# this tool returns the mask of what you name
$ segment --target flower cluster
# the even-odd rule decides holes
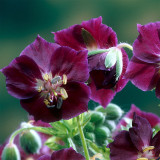
[[[114,96],[124,88],[129,80],[141,90],[146,91],[155,89],[157,97],[160,99],[160,22],[152,23],[143,26],[138,23],[138,29],[139,35],[132,46],[126,43],[118,43],[117,35],[110,27],[102,23],[102,17],[98,17],[69,27],[69,28],[54,32],[54,43],[48,42],[38,35],[34,42],[27,46],[18,57],[13,60],[9,65],[0,70],[6,78],[6,86],[9,94],[20,100],[20,105],[30,114],[32,120],[28,123],[22,123],[20,128],[14,132],[4,145],[0,145],[0,153],[2,160],[36,160],[93,160],[97,159],[114,160],[156,160],[160,159],[160,117],[152,113],[147,113],[132,105],[130,111],[123,116],[123,112],[119,106],[114,104],[110,103]],[[88,110],[88,102],[91,100],[101,104],[92,111]],[[130,61],[126,52],[123,47],[133,50],[133,56]]]

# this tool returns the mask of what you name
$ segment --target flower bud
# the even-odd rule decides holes
[[[115,121],[111,120],[106,120],[104,123],[105,126],[111,130],[109,131],[111,131],[115,130],[116,126],[116,125]]]
[[[88,132],[93,132],[95,128],[95,126],[92,122],[88,122],[84,128],[85,131]]]
[[[42,146],[40,137],[36,131],[32,130],[27,130],[23,131],[20,135],[19,139],[20,143],[20,145],[25,152],[29,154],[38,153],[41,147]],[[20,125],[23,126],[24,126],[24,124]]]
[[[103,114],[104,113],[93,111],[91,114],[91,118],[90,122],[92,122],[96,125],[99,125],[104,123],[105,117]]]
[[[14,144],[7,144],[4,149],[2,153],[2,158],[1,156],[2,160],[20,160],[21,158],[20,159],[20,154],[18,149],[16,145]]]
[[[106,119],[111,120],[116,120],[120,118],[121,118],[121,117],[123,113],[123,111],[118,105],[111,103],[107,106],[106,110],[105,108],[107,114]]]
[[[93,134],[95,133],[85,132],[85,138],[86,138],[92,141],[93,142],[95,142],[95,134]]]
[[[99,144],[103,144],[107,138],[108,137],[109,137],[111,133],[109,129],[107,127],[103,126],[99,127],[96,128],[94,133],[95,133],[97,143]]]

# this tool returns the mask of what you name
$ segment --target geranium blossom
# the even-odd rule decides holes
[[[152,129],[150,124],[147,120],[147,119],[141,117],[135,114],[134,116],[132,125],[133,127],[128,130],[130,131],[121,131],[115,138],[113,142],[109,144],[110,152],[111,152],[110,156],[111,160],[151,160],[159,158],[160,150],[160,142],[159,144],[160,138],[160,130],[153,138],[152,135]]]
[[[78,115],[88,110],[87,106],[89,99],[90,92],[88,87],[83,83],[88,80],[89,76],[87,58],[87,52],[85,51],[78,52],[68,47],[61,47],[56,44],[47,42],[39,36],[38,36],[36,40],[22,51],[19,57],[15,58],[8,66],[2,69],[2,73],[6,76],[6,83],[8,92],[13,96],[19,99],[21,104],[23,108],[29,112],[29,114],[34,116],[35,120],[42,120],[46,122],[57,121],[61,119],[69,119]]]
[[[127,69],[126,78],[129,78],[133,84],[143,91],[147,91],[156,88],[156,95],[159,99],[160,97],[160,74],[159,70],[160,66],[160,22],[155,22],[157,23],[151,23],[144,25],[142,25],[138,24],[137,26],[139,34],[138,38],[135,41],[133,45],[133,56],[131,60]]]
[[[102,24],[102,17],[98,17],[100,18],[95,18],[88,21],[83,21],[82,24],[78,25],[74,25],[68,28],[69,29],[64,29],[60,31],[54,32],[55,37],[54,38],[56,43],[57,43],[63,46],[68,46],[78,51],[86,50],[91,51],[95,51],[99,49],[103,49],[114,48],[116,52],[117,50],[121,52],[123,61],[123,67],[121,75],[117,79],[116,74],[116,60],[112,67],[108,67],[108,69],[105,65],[105,60],[108,53],[109,52],[104,52],[100,54],[92,55],[88,56],[90,74],[90,78],[88,82],[89,85],[91,89],[91,97],[94,101],[99,102],[102,106],[106,107],[108,103],[112,100],[115,94],[123,89],[127,82],[127,81],[128,80],[123,78],[124,73],[125,73],[128,62],[128,57],[124,50],[122,49],[117,48],[118,41],[117,38],[116,34],[111,28],[106,25]],[[115,52],[111,55],[115,56]]]

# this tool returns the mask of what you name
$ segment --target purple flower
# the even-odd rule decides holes
[[[132,103],[131,108],[126,114],[119,122],[114,133],[112,134],[114,138],[116,134],[117,136],[118,131],[120,131],[121,127],[122,126],[126,127],[127,125],[126,118],[129,119],[133,120],[133,117],[134,113],[135,113],[140,116],[147,119],[149,122],[152,128],[153,128],[158,125],[160,126],[160,117],[159,117],[156,115],[150,112],[146,112],[142,111],[137,107],[133,104]]]
[[[44,155],[37,160],[85,160],[85,159],[82,155],[78,153],[74,150],[71,148],[66,148],[68,149],[63,149],[58,151],[54,151],[51,156],[52,157],[45,155]]]
[[[88,50],[89,51],[93,51],[99,49],[106,49],[117,46],[117,38],[116,34],[111,28],[106,25],[102,24],[102,17],[98,17],[100,18],[95,18],[88,21],[84,21],[79,25],[74,25],[68,28],[69,29],[64,29],[60,31],[55,32],[54,35],[55,42],[63,46],[68,46],[78,51]],[[125,73],[128,62],[128,57],[124,50],[122,48],[123,66],[123,67],[121,75],[117,82],[116,75],[116,63],[113,67],[106,68],[105,63],[105,59],[108,53],[108,52],[101,53],[96,55],[88,56],[90,74],[90,78],[88,81],[89,85],[91,89],[91,99],[99,103],[103,106],[106,107],[108,103],[112,100],[116,93],[122,90],[128,81],[128,80],[123,78],[124,73]]]
[[[160,97],[160,76],[159,72],[160,62],[160,22],[155,22],[157,23],[151,23],[141,26],[143,25],[138,24],[137,26],[139,34],[138,38],[135,41],[133,45],[133,56],[131,60],[127,69],[126,78],[129,78],[133,84],[143,91],[147,91],[156,88],[156,95],[159,99]]]
[[[153,138],[152,135],[152,129],[150,124],[147,120],[147,119],[141,117],[135,114],[134,115],[132,126],[134,126],[128,130],[130,131],[121,131],[115,138],[113,142],[109,144],[110,152],[111,153],[110,156],[111,160],[147,160],[156,159],[159,157],[160,151],[160,142],[159,144],[160,138],[160,130]]]
[[[38,36],[36,40],[31,44],[23,50],[19,57],[15,58],[9,65],[1,70],[6,77],[6,83],[8,92],[13,96],[19,99],[21,104],[23,108],[29,112],[29,114],[34,116],[35,120],[42,120],[46,122],[57,121],[61,119],[69,119],[78,115],[88,110],[87,105],[88,104],[90,91],[88,86],[83,83],[88,80],[89,74],[88,70],[87,53],[86,51],[82,51],[78,52],[68,47],[61,47],[56,44],[47,42],[39,36]]]

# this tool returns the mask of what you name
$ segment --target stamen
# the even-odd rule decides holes
[[[141,157],[143,158],[139,158],[136,160],[148,160],[148,158],[145,158]]]
[[[40,92],[42,91],[43,87],[42,86],[38,86],[38,87],[37,91]]]
[[[62,99],[65,100],[68,98],[68,95],[65,89],[63,88],[61,88],[60,91]]]
[[[61,79],[61,77],[59,76],[55,76],[57,77],[54,77],[51,81],[52,84],[54,84],[58,83]]]
[[[50,103],[47,99],[44,99],[44,102],[47,107]]]
[[[152,150],[156,147],[152,146],[149,146],[145,148],[144,147],[143,152],[144,152]]]
[[[64,73],[63,75],[63,84],[66,85],[67,83],[67,77]]]
[[[57,106],[57,109],[61,109],[62,103],[63,105],[63,101],[62,97],[58,97],[56,108]]]
[[[50,80],[49,79],[49,75],[46,73],[47,74],[43,74],[43,79],[46,81]]]

